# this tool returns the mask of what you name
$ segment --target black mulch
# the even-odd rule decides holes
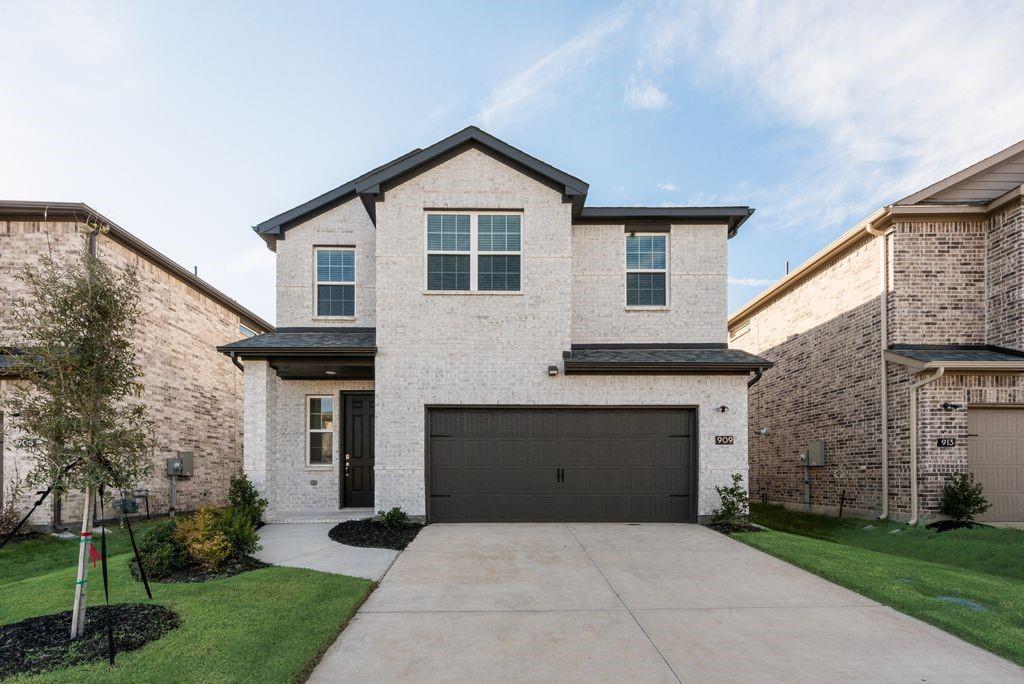
[[[403,550],[416,536],[423,526],[413,523],[406,527],[387,527],[373,519],[341,522],[329,531],[329,537],[336,542],[351,546]]]
[[[711,529],[726,535],[730,535],[735,533],[756,532],[760,532],[764,530],[748,523],[733,524],[731,523],[720,523],[712,522],[705,525]]]
[[[214,579],[220,579],[263,568],[270,567],[270,565],[252,557],[245,556],[229,561],[221,570],[214,572],[208,572],[198,565],[191,565],[177,570],[166,576],[154,577],[147,574],[147,580],[165,583],[198,583]],[[141,577],[138,572],[137,564],[132,559],[131,564],[131,573],[135,579],[141,581]]]
[[[89,662],[108,659],[106,624],[108,612],[113,623],[114,641],[117,654],[136,650],[180,625],[180,616],[163,606],[147,604],[115,604],[88,608],[85,635],[73,641],[69,639],[72,611],[31,618],[17,623],[0,626],[0,680],[19,674],[34,674]]]
[[[942,532],[960,529],[987,528],[991,526],[975,522],[970,522],[951,520],[942,520],[926,525],[926,529],[933,529],[940,533]]]
[[[8,547],[18,543],[40,538],[44,535],[38,532],[32,531],[17,534],[11,537],[7,543]],[[0,542],[3,542],[4,535],[0,534]]]

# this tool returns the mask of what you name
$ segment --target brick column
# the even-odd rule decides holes
[[[274,498],[271,494],[271,478],[270,467],[276,447],[277,379],[275,372],[265,360],[245,360],[243,418],[244,424],[243,447],[243,467],[246,474],[263,496],[270,501],[270,509],[276,508]]]

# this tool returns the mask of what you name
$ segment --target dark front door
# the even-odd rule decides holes
[[[374,393],[354,393],[342,392],[342,404],[344,413],[343,426],[343,466],[341,507],[374,507]]]
[[[600,408],[431,408],[428,413],[429,503],[432,522],[614,521],[681,522],[694,521],[696,480],[695,413],[692,409]]]

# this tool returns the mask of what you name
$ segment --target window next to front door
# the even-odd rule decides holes
[[[308,396],[306,400],[307,432],[306,465],[314,467],[333,465],[334,400],[332,396]]]
[[[314,291],[314,315],[318,318],[355,318],[355,250],[351,248],[317,247],[314,251],[315,282]]]

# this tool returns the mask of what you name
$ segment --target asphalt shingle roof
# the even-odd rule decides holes
[[[926,347],[898,347],[891,350],[895,354],[925,363],[936,362],[1001,362],[1008,361],[1019,362],[1024,361],[1024,352],[988,346],[989,347],[950,347],[946,348]]]
[[[275,350],[290,351],[341,350],[376,349],[375,328],[325,328],[321,329],[299,328],[279,328],[276,332],[261,334],[218,347],[221,352],[262,352]]]
[[[647,347],[619,348],[589,348],[575,348],[564,355],[566,370],[586,368],[600,371],[601,367],[614,368],[660,369],[725,370],[734,369],[738,371],[770,368],[771,362],[742,350],[710,347],[706,348],[669,348]]]

